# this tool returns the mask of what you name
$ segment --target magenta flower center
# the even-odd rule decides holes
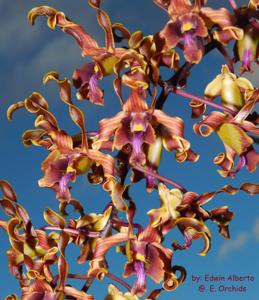
[[[133,152],[134,156],[138,156],[141,155],[142,151],[143,136],[143,132],[135,132],[133,133],[132,142]]]
[[[184,35],[184,44],[187,46],[191,46],[191,45],[193,41],[193,34],[190,32],[186,32]]]
[[[245,67],[249,67],[251,59],[251,50],[249,49],[245,49],[244,52],[243,56],[242,65]]]
[[[134,263],[134,269],[136,273],[137,277],[137,282],[136,280],[135,286],[137,290],[141,290],[145,288],[146,282],[145,274],[144,263],[142,261],[138,260],[137,259]]]
[[[62,176],[59,182],[59,186],[61,195],[65,196],[67,192],[68,186],[69,181],[73,178],[73,173],[71,172],[68,173]]]

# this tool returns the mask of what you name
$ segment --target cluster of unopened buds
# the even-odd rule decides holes
[[[85,125],[84,113],[76,106],[71,94],[71,82],[54,71],[47,73],[43,79],[44,84],[53,81],[57,84],[61,99],[68,109],[71,119],[81,129],[77,135],[70,135],[59,127],[57,120],[49,110],[48,103],[42,95],[35,92],[26,99],[10,106],[7,112],[9,120],[15,111],[22,108],[35,115],[35,129],[26,130],[22,137],[25,146],[35,145],[47,149],[47,155],[41,166],[43,174],[38,186],[53,189],[59,202],[59,213],[49,208],[44,211],[45,226],[35,229],[26,211],[17,201],[15,193],[8,181],[0,180],[2,195],[0,203],[9,220],[0,220],[0,225],[9,235],[10,247],[7,253],[10,273],[20,282],[22,300],[36,299],[94,299],[89,290],[93,281],[108,277],[115,282],[109,285],[106,300],[136,300],[144,296],[148,299],[157,299],[162,291],[174,291],[186,278],[186,270],[172,261],[173,251],[189,249],[193,240],[204,239],[204,246],[199,255],[206,255],[210,248],[211,235],[206,221],[212,221],[218,226],[220,235],[229,239],[229,224],[234,214],[225,206],[209,210],[204,206],[219,193],[234,195],[241,190],[252,195],[259,193],[259,185],[255,183],[245,183],[238,187],[226,185],[213,192],[206,192],[200,195],[188,190],[178,183],[157,173],[164,147],[166,151],[173,151],[176,161],[182,163],[186,161],[196,162],[199,156],[184,135],[184,122],[179,116],[170,116],[163,111],[163,104],[170,95],[177,94],[189,100],[193,118],[200,118],[193,128],[196,134],[206,137],[215,132],[223,143],[226,151],[216,155],[214,162],[219,168],[219,176],[234,178],[239,171],[246,166],[249,172],[254,172],[259,161],[259,156],[254,146],[254,141],[259,132],[257,125],[259,116],[253,110],[259,99],[259,90],[247,79],[242,76],[243,72],[252,72],[252,68],[257,62],[259,33],[258,10],[259,0],[252,0],[238,8],[233,1],[229,1],[232,7],[231,12],[225,8],[215,9],[207,6],[206,0],[153,0],[155,4],[168,13],[168,21],[161,30],[153,35],[145,36],[141,31],[131,32],[121,23],[112,24],[108,15],[101,7],[101,0],[89,0],[89,5],[96,10],[97,19],[105,34],[105,47],[99,47],[96,40],[79,25],[67,18],[64,13],[48,6],[35,7],[28,14],[28,20],[32,25],[39,16],[46,16],[48,26],[52,29],[58,28],[73,37],[81,48],[83,56],[91,58],[91,62],[85,64],[74,71],[72,80],[79,100],[88,100],[96,105],[110,105],[98,84],[106,76],[115,75],[113,85],[122,109],[111,118],[101,119],[97,132],[87,132]],[[198,64],[206,54],[213,50],[219,51],[227,60],[217,77],[207,84],[203,97],[196,96],[185,91],[191,68]],[[101,214],[85,213],[84,204],[73,198],[70,185],[82,174],[86,174],[90,183],[100,185],[108,194],[109,200]],[[148,192],[158,193],[161,205],[148,211],[149,222],[144,226],[134,221],[137,206],[130,194],[130,187],[142,179],[146,180],[146,188]],[[135,276],[135,283],[131,287],[125,280],[114,275],[105,254],[115,249],[126,257],[123,277]],[[85,274],[70,274],[65,248],[72,243],[80,248],[79,264],[85,264]],[[178,228],[183,236],[184,244],[173,241],[171,249],[163,244],[165,236],[173,229]],[[79,214],[78,219],[70,219],[66,210],[67,205],[72,205]],[[81,291],[66,282],[71,278],[83,280]],[[172,70],[172,77],[166,81],[162,79],[161,66]],[[146,287],[147,277],[159,285],[157,289],[148,292]],[[239,77],[234,72],[235,62],[241,62]],[[233,58],[228,47],[230,41],[234,42]],[[5,297],[9,300],[19,299],[16,294]],[[183,52],[184,63],[180,66],[180,52]],[[57,265],[57,275],[52,270],[52,265]],[[128,97],[124,100],[123,91],[127,91]],[[215,109],[207,113],[208,105]],[[212,102],[217,97],[222,102]],[[127,176],[131,172],[130,183]]]

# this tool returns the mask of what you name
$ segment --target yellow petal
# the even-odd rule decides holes
[[[223,142],[224,143],[232,148],[239,155],[245,152],[248,147],[252,144],[253,144],[253,140],[249,137],[247,135],[242,129],[232,124],[228,123],[224,123],[224,124],[220,126],[219,130],[217,132],[219,136]]]

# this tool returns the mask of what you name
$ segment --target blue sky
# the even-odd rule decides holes
[[[19,201],[28,211],[34,224],[41,227],[44,223],[42,213],[47,206],[57,210],[58,204],[52,191],[38,188],[37,182],[42,176],[40,164],[47,154],[42,148],[25,148],[21,142],[21,135],[26,129],[33,128],[34,117],[23,110],[16,113],[12,122],[8,122],[5,116],[8,105],[25,98],[35,91],[41,92],[48,101],[61,126],[71,134],[78,131],[69,119],[66,108],[59,99],[56,86],[52,84],[45,87],[41,84],[42,77],[47,71],[56,70],[63,76],[71,77],[72,71],[86,61],[80,56],[80,50],[72,38],[58,30],[52,31],[46,27],[46,18],[39,18],[33,28],[26,21],[26,14],[32,7],[43,4],[52,6],[65,12],[67,16],[81,25],[98,40],[99,44],[103,45],[103,34],[95,19],[95,11],[88,6],[86,0],[45,1],[41,0],[0,0],[0,58],[1,62],[0,73],[1,86],[0,95],[0,141],[1,145],[0,166],[0,177],[9,181],[17,192]],[[257,300],[259,293],[259,262],[258,258],[259,242],[259,200],[241,192],[234,197],[220,194],[206,207],[211,208],[227,205],[236,213],[230,226],[231,240],[227,241],[218,236],[215,224],[209,224],[212,234],[212,249],[206,257],[201,257],[197,254],[202,246],[200,241],[195,242],[189,251],[175,252],[173,264],[182,265],[188,270],[187,281],[174,292],[162,294],[161,299],[188,299]],[[171,115],[178,115],[186,121],[186,136],[192,143],[192,148],[200,153],[200,160],[195,164],[178,164],[174,161],[172,153],[163,153],[160,173],[181,183],[188,189],[199,193],[215,190],[226,184],[238,186],[243,182],[256,182],[259,173],[250,174],[245,170],[241,171],[235,180],[220,178],[212,161],[213,157],[224,148],[215,135],[206,139],[196,136],[191,129],[194,121],[190,119],[190,111],[187,101],[178,97],[170,96],[165,106],[165,112]],[[113,22],[123,22],[132,32],[141,28],[146,35],[160,30],[167,21],[167,15],[149,0],[130,0],[105,0],[103,6],[110,15]],[[256,277],[254,282],[245,284],[247,288],[247,293],[202,293],[198,291],[198,285],[191,281],[193,275],[204,275],[206,274],[225,276],[235,274],[239,276],[248,275]],[[210,53],[200,65],[194,68],[186,90],[201,96],[205,87],[220,71],[223,60],[217,53]],[[112,116],[119,111],[119,103],[112,91],[110,79],[103,83],[106,105],[103,109],[84,102],[78,104],[86,114],[86,125],[88,130],[96,130],[99,118]],[[73,195],[84,203],[88,212],[95,210],[99,212],[108,200],[108,196],[97,187],[89,185],[84,177],[79,177],[73,188]],[[0,251],[1,272],[0,279],[0,298],[18,291],[18,285],[8,272],[5,253],[8,248],[8,240],[4,232],[0,230],[0,237],[2,244]],[[158,207],[159,203],[157,193],[147,194],[144,188],[144,183],[139,183],[133,189],[132,195],[138,206],[137,218],[147,221],[147,217],[142,213],[153,207]],[[112,252],[110,256],[115,275],[121,275],[125,258],[116,254],[116,261]],[[96,282],[90,291],[99,299],[103,299],[108,281],[106,279],[104,283]],[[76,266],[75,259],[79,252],[71,246],[71,271],[84,273],[88,265]],[[167,239],[168,244],[181,236],[173,232]],[[218,6],[227,5],[228,1],[207,1]],[[258,69],[250,78],[254,83],[258,85]],[[5,217],[0,211],[0,219]]]

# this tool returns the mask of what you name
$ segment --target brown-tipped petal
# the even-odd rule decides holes
[[[109,191],[112,201],[115,207],[120,211],[126,211],[128,207],[123,197],[123,195],[128,186],[121,185],[114,177],[109,177],[109,179],[104,183],[103,188],[108,191]]]
[[[66,223],[65,219],[51,209],[49,208],[47,208],[44,212],[44,218],[47,223],[53,226],[58,226],[60,228],[64,228],[66,224]]]
[[[139,47],[141,43],[143,38],[143,34],[142,31],[137,31],[133,33],[132,34],[130,37],[129,42],[128,40],[129,47],[134,49]]]
[[[213,34],[214,39],[215,39],[224,45],[227,45],[229,42],[230,41],[234,39],[235,40],[239,40],[243,38],[243,30],[237,27],[231,26],[227,27],[226,27],[220,31],[214,31]]]
[[[58,72],[54,71],[53,71],[46,73],[43,78],[43,84],[46,84],[51,80],[55,81],[58,84],[60,92],[60,98],[61,98],[63,102],[72,104],[71,97],[71,84],[69,80],[65,78],[62,81],[59,77],[59,76]]]
[[[74,122],[81,130],[82,143],[81,147],[83,152],[86,152],[88,148],[88,143],[86,138],[85,121],[83,112],[77,107],[73,105],[70,104],[69,107],[69,112],[71,117]]]
[[[55,17],[58,11],[52,7],[48,6],[38,6],[40,7],[35,7],[29,11],[28,15],[27,16],[28,20],[30,23],[30,24],[34,25],[35,21],[38,16],[47,16],[48,18],[48,26],[52,29],[54,29],[56,25],[56,17]]]
[[[17,216],[16,215],[16,209],[12,201],[8,199],[0,199],[0,204],[2,207],[2,208],[6,215],[13,217]]]
[[[24,107],[25,106],[24,101],[20,101],[16,103],[11,105],[11,106],[8,107],[7,114],[7,118],[8,120],[12,120],[13,113],[17,110]]]
[[[198,118],[202,115],[203,115],[206,109],[206,104],[204,104],[200,102],[193,100],[190,103],[189,101],[189,105],[192,109],[192,118]]]
[[[69,214],[66,212],[66,208],[68,205],[72,205],[74,207],[74,211],[75,211],[79,212],[82,217],[84,214],[84,210],[83,206],[78,200],[74,199],[70,199],[69,202],[70,203],[65,202],[61,202],[59,205],[59,210],[63,216],[67,216]]]
[[[68,263],[65,257],[65,250],[69,242],[69,235],[63,231],[62,231],[59,238],[58,247],[60,254],[59,259],[58,257],[58,262],[59,280],[59,284],[57,288],[59,290],[65,291],[64,290],[68,273]]]
[[[116,42],[120,42],[125,39],[128,41],[131,35],[129,30],[121,23],[113,23],[112,26],[113,35],[115,43]],[[119,36],[118,33],[118,32],[120,32]]]
[[[132,68],[130,72],[124,73],[122,76],[122,83],[132,89],[138,89],[140,88],[147,89],[149,86],[148,82],[149,80],[145,71],[140,67],[135,67],[137,68]]]
[[[193,218],[188,218],[182,217],[184,218],[180,218],[175,221],[175,224],[177,224],[182,232],[186,232],[187,235],[190,240],[194,240],[202,238],[204,239],[204,248],[198,253],[202,256],[206,255],[210,248],[210,232],[208,228],[204,223]],[[179,248],[176,246],[179,244],[175,243],[176,248]]]
[[[33,145],[38,146],[42,145],[42,146],[46,143],[42,143],[43,141],[42,139],[46,133],[46,131],[41,129],[37,129],[33,130],[27,130],[23,133],[22,138],[23,143],[25,146],[29,146]],[[47,142],[46,140],[45,142]]]
[[[98,22],[105,32],[106,47],[108,51],[113,51],[115,47],[114,43],[114,39],[113,35],[111,22],[109,16],[101,9],[99,9],[97,13],[97,18]]]
[[[172,69],[178,69],[180,58],[179,54],[173,49],[170,49],[164,52],[160,53],[159,53],[156,55],[155,55],[154,59],[157,60],[159,65],[166,66]]]
[[[223,237],[227,239],[230,237],[229,234],[228,226],[230,222],[234,216],[234,213],[228,210],[228,206],[223,206],[218,208],[217,208],[210,211],[211,215],[211,219],[216,223],[217,223],[219,228],[219,232]]]
[[[176,278],[175,274],[171,273],[166,273],[164,282],[162,286],[166,291],[173,291],[177,288],[179,284],[178,283],[177,276]]]
[[[234,164],[234,161],[235,153],[233,149],[226,145],[225,144],[226,152],[227,153],[220,152],[213,160],[214,164],[218,165],[224,170],[218,170],[218,173],[223,177],[229,176],[234,178],[235,174],[236,173],[232,173],[231,170]]]
[[[5,200],[6,199],[12,201],[12,202],[16,202],[17,198],[15,193],[9,182],[8,182],[4,180],[0,180],[0,188],[3,194]]]
[[[65,32],[74,37],[77,42],[82,49],[82,54],[88,56],[103,54],[107,50],[100,49],[95,39],[94,39],[87,33],[84,30],[81,26],[67,19],[63,12],[58,11],[51,7],[47,6],[43,6],[39,7],[34,7],[28,14],[28,19],[32,25],[37,17],[40,16],[48,16],[48,25],[52,30],[57,26],[61,28],[61,30]]]

